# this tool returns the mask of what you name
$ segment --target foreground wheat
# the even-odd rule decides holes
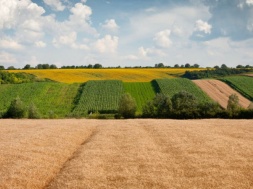
[[[1,132],[0,139],[0,188],[87,188],[188,188],[253,188],[253,125],[253,120],[129,120],[81,120],[39,120],[35,121],[25,120],[18,121],[12,120],[0,120],[0,128]]]

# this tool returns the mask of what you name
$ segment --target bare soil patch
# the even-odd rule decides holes
[[[162,188],[166,189],[171,188],[233,188],[248,189],[253,188],[253,120],[224,120],[220,119],[200,120],[154,120],[150,119],[122,120],[99,120],[72,119],[68,120],[0,120],[0,188],[51,188],[55,189],[74,188]]]
[[[223,82],[222,82],[218,80],[194,80],[192,81],[196,84],[204,91],[215,101],[219,103],[223,108],[227,108],[227,105],[229,97],[232,94],[237,94],[239,98],[239,104],[244,108],[248,108],[248,107],[251,102],[229,86]]]

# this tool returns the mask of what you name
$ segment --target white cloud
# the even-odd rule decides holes
[[[0,62],[1,64],[12,63],[16,63],[17,61],[15,57],[11,54],[4,51],[1,51],[0,54]]]
[[[249,6],[252,6],[253,4],[253,0],[246,0],[246,4]]]
[[[58,36],[58,37],[53,39],[53,43],[55,47],[58,47],[62,45],[72,46],[70,47],[74,46],[77,36],[77,33],[75,32],[71,32],[71,33],[64,35]]]
[[[107,35],[103,38],[102,39],[98,39],[95,43],[94,46],[97,51],[101,53],[115,53],[117,49],[118,45],[119,38],[115,36]]]
[[[16,41],[11,38],[7,37],[3,39],[0,39],[0,48],[4,49],[19,50],[23,49],[24,47]]]
[[[62,11],[66,8],[65,7],[60,0],[43,0],[45,4],[46,4],[52,8],[54,10],[58,11]]]
[[[114,19],[109,19],[111,20],[106,20],[104,24],[102,26],[103,28],[110,31],[115,32],[117,31],[119,27]]]
[[[85,21],[85,22],[90,20],[90,16],[92,13],[92,9],[88,6],[85,5],[81,3],[76,3],[75,6],[70,9],[70,13],[71,11],[72,15],[70,15],[70,21],[77,23],[81,23]]]
[[[47,46],[46,43],[45,43],[42,41],[37,41],[36,43],[35,41],[35,46],[41,48],[43,48]]]
[[[155,42],[157,46],[165,48],[169,48],[171,46],[172,42],[170,39],[170,37],[171,31],[167,29],[168,30],[159,31],[161,32],[156,33],[154,38],[153,39]]]
[[[195,26],[195,31],[200,31],[205,33],[206,34],[211,34],[211,32],[212,26],[206,22],[205,22],[200,19],[196,21]]]

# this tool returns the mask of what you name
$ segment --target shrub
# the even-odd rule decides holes
[[[31,103],[28,109],[28,118],[31,119],[39,119],[40,117],[39,111],[38,110],[36,106],[32,103]]]

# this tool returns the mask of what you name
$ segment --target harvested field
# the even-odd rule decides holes
[[[55,189],[74,188],[162,188],[166,189],[171,188],[213,188],[217,189],[230,188],[248,189],[253,188],[253,120],[224,120],[220,119],[200,120],[154,120],[150,119],[122,120],[99,120],[72,119],[68,120],[0,120],[0,188],[51,188]]]
[[[248,107],[251,102],[229,86],[223,82],[222,82],[218,80],[211,79],[209,80],[194,80],[192,81],[196,84],[204,91],[215,101],[219,103],[223,108],[227,108],[227,105],[229,97],[232,94],[237,94],[239,98],[239,104],[244,108],[248,108]]]

